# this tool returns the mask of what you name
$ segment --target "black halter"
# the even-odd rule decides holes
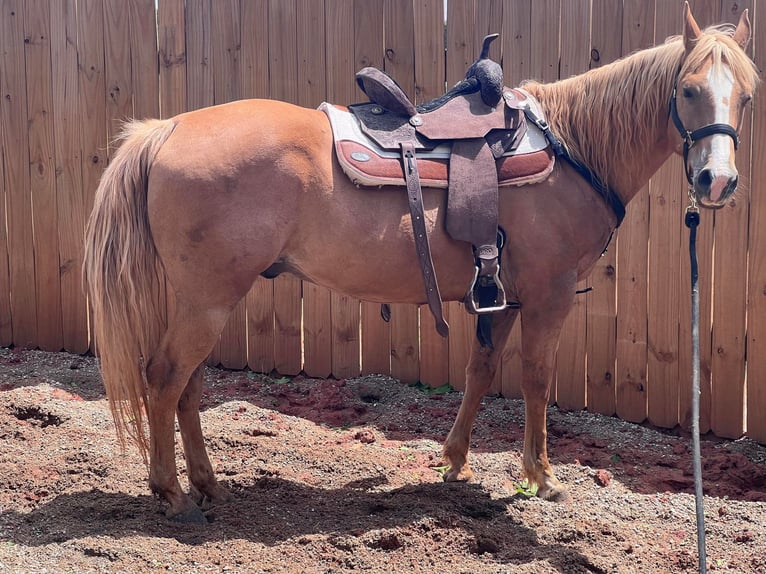
[[[729,135],[733,140],[735,151],[739,148],[739,137],[738,133],[731,125],[719,123],[709,124],[702,127],[691,132],[686,129],[678,114],[676,102],[677,94],[677,87],[674,83],[673,91],[669,103],[671,117],[684,142],[684,166],[687,179],[690,185],[693,185],[692,176],[688,164],[688,154],[691,147],[700,140],[706,137],[717,134]]]

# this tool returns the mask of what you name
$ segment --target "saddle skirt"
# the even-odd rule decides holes
[[[357,117],[344,106],[338,106],[325,102],[318,107],[328,116],[333,132],[334,145],[338,161],[345,174],[357,185],[374,187],[387,186],[407,186],[402,169],[402,156],[400,151],[382,147],[364,132]],[[526,125],[520,132],[521,136],[513,147],[495,159],[499,186],[519,186],[545,180],[554,168],[555,156],[542,131],[524,118]],[[449,161],[452,150],[452,141],[433,140],[433,145],[416,149],[421,183],[426,187],[449,188]],[[513,90],[514,94],[524,105],[528,104],[539,114],[539,105],[522,90]]]

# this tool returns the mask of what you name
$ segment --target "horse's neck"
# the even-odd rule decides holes
[[[619,195],[624,203],[628,203],[670,156],[674,146],[668,127],[668,104],[675,76],[682,53],[679,47],[666,45],[637,53],[604,68],[552,84],[528,84],[524,87],[541,102],[553,131],[564,142],[572,156],[583,163]]]

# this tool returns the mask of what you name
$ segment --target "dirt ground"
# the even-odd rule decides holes
[[[521,462],[523,406],[520,401],[486,397],[472,444],[475,484],[443,484],[439,470],[441,441],[446,437],[462,396],[455,392],[428,392],[379,375],[345,380],[291,379],[207,369],[202,419],[217,476],[234,493],[234,501],[211,508],[205,527],[169,523],[147,488],[147,471],[134,448],[120,453],[93,357],[0,348],[0,572],[185,572],[558,573],[697,573],[694,504],[688,438],[588,413],[549,409],[550,453],[557,475],[569,486],[573,500],[564,504],[549,503],[517,492]],[[766,447],[745,439],[732,441],[703,441],[708,567],[711,572],[766,573]],[[178,467],[183,470],[183,453],[178,449]]]

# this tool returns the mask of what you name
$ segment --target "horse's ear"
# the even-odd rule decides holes
[[[733,40],[744,49],[746,48],[751,38],[751,26],[747,8],[742,13],[738,24],[733,36]]]
[[[688,53],[693,49],[702,33],[697,23],[692,14],[688,1],[685,1],[684,6],[684,12],[683,16],[684,20],[684,30],[683,37],[685,47]]]

